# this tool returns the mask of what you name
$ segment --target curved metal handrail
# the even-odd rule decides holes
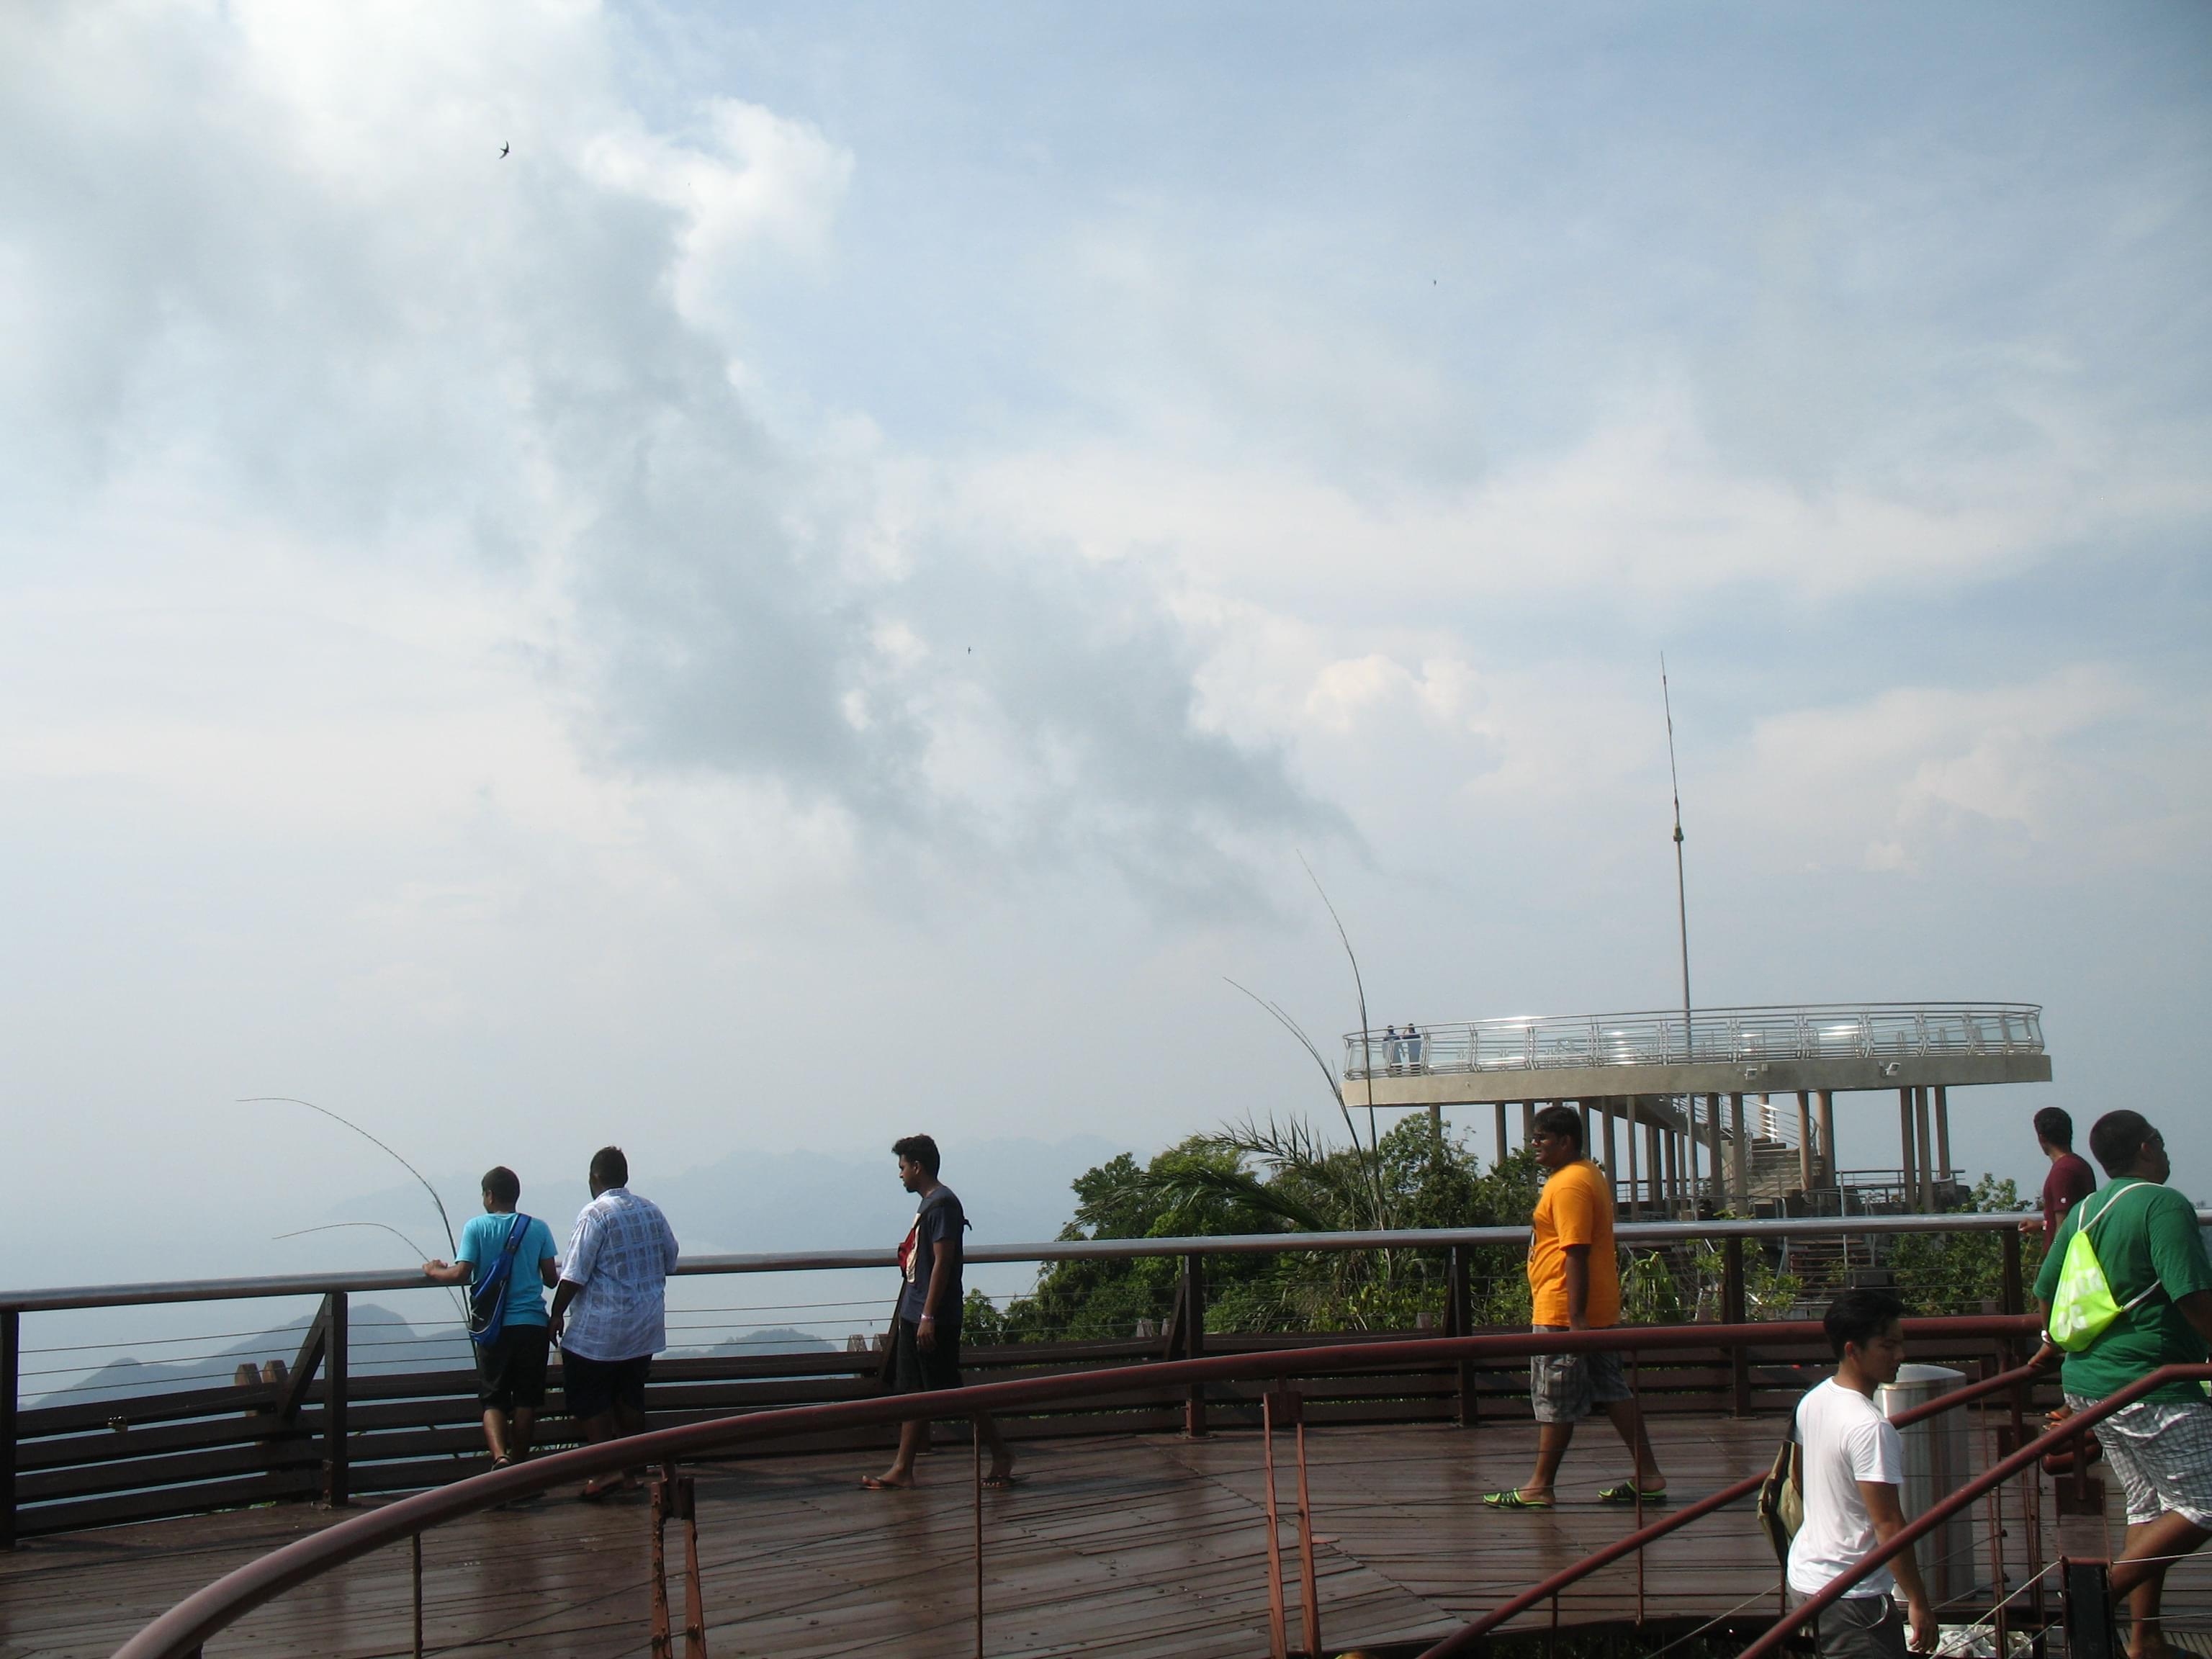
[[[1690,1523],[1756,1493],[1769,1476],[1763,1471],[1723,1488],[1664,1518],[1644,1526],[1531,1586],[1424,1651],[1418,1659],[1448,1659],[1470,1650],[1482,1637],[1603,1567]],[[2033,1379],[2043,1369],[2031,1363],[1996,1375],[1901,1413],[1891,1421],[1898,1427],[1907,1426]]]
[[[2039,1004],[1934,1002],[1783,1005],[1580,1015],[1521,1017],[1346,1033],[1343,1076],[1355,1080],[1392,1076],[1528,1071],[1571,1067],[1660,1066],[1854,1059],[1891,1059],[1950,1054],[2039,1054],[2044,1052]]]
[[[2033,1466],[2046,1454],[2081,1437],[2106,1417],[2170,1382],[2212,1381],[2212,1364],[2173,1364],[2164,1366],[2067,1419],[2064,1422],[2009,1454],[1936,1504],[1866,1556],[1857,1565],[1805,1600],[1743,1651],[1739,1659],[1764,1659],[1798,1629],[1876,1571],[1995,1487]]]
[[[1356,1343],[1261,1354],[1231,1355],[1119,1367],[1106,1372],[1020,1379],[924,1394],[776,1409],[677,1427],[554,1455],[410,1496],[308,1535],[233,1571],[156,1618],[118,1648],[112,1659],[182,1659],[256,1607],[346,1562],[453,1520],[575,1481],[643,1464],[672,1462],[793,1434],[884,1426],[909,1420],[1002,1413],[1153,1387],[1257,1380],[1378,1368],[1443,1367],[1468,1359],[1533,1353],[1759,1346],[1820,1339],[1818,1321],[1723,1326],[1617,1327],[1606,1329]],[[1906,1334],[2008,1338],[2033,1334],[2033,1322],[2019,1316],[1907,1320]]]

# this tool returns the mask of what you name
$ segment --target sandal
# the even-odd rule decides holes
[[[1668,1493],[1665,1487],[1639,1490],[1632,1480],[1601,1490],[1597,1494],[1597,1500],[1602,1504],[1626,1507],[1633,1506],[1640,1503],[1648,1505],[1665,1503]]]
[[[1486,1507],[1499,1510],[1548,1510],[1554,1506],[1551,1498],[1530,1499],[1524,1498],[1517,1488],[1485,1493],[1482,1501]]]

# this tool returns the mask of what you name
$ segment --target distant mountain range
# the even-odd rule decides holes
[[[72,1404],[230,1384],[240,1364],[252,1363],[258,1370],[270,1360],[294,1363],[311,1322],[304,1317],[202,1357],[176,1362],[118,1358],[62,1389],[26,1402],[27,1407]],[[473,1368],[473,1352],[468,1338],[453,1324],[426,1331],[375,1303],[356,1303],[349,1309],[349,1370],[352,1374]],[[665,1358],[834,1352],[835,1344],[788,1328],[745,1330],[707,1346],[671,1348]]]

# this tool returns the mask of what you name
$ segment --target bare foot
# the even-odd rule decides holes
[[[1012,1470],[1012,1461],[1010,1456],[1001,1463],[996,1463],[982,1479],[981,1484],[986,1487],[995,1490],[1005,1490],[1019,1483]]]
[[[911,1489],[915,1484],[911,1475],[902,1478],[890,1474],[880,1476],[862,1476],[860,1484],[865,1490],[882,1491]]]

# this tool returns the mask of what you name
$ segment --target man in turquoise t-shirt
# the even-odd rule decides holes
[[[549,1343],[548,1317],[542,1288],[558,1284],[556,1255],[550,1231],[541,1218],[521,1218],[523,1231],[508,1277],[504,1322],[499,1335],[489,1343],[475,1344],[483,1427],[495,1469],[528,1455],[536,1418],[544,1402]],[[432,1261],[424,1265],[425,1275],[437,1283],[480,1285],[503,1252],[515,1221],[521,1185],[513,1170],[496,1165],[482,1178],[483,1214],[468,1221],[457,1247],[457,1261]]]
[[[2035,1294],[2046,1314],[2057,1289],[2064,1255],[2077,1231],[2086,1231],[2114,1300],[2125,1310],[2084,1350],[2065,1356],[2061,1380],[2068,1404],[2079,1412],[2166,1364],[2205,1363],[2212,1332],[2212,1272],[2194,1208],[2183,1194],[2165,1185],[2171,1165],[2161,1135],[2137,1112],[2121,1109],[2101,1117],[2089,1132],[2091,1150],[2111,1179],[2104,1190],[2076,1203],[2060,1225],[2035,1284]],[[2128,1525],[2124,1550],[2112,1566],[2112,1591],[2130,1600],[2130,1659],[2160,1659],[2169,1651],[2159,1628],[2160,1601],[2165,1574],[2172,1559],[2192,1552],[2212,1535],[2212,1403],[2201,1383],[2171,1383],[2099,1422],[2094,1431],[2125,1494]],[[2047,1362],[2059,1352],[2048,1340],[2039,1358]]]

